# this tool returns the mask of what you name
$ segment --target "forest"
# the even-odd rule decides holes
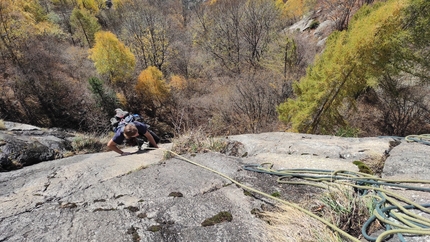
[[[178,135],[194,130],[199,130],[210,136],[282,131],[355,137],[389,135],[403,136],[430,132],[430,99],[429,95],[430,71],[430,3],[426,0],[154,0],[1,0],[0,8],[0,119],[46,127],[55,127],[99,134],[110,132],[110,119],[118,108],[140,114],[148,124],[160,134],[167,133]],[[295,26],[300,22],[304,23],[303,28]]]

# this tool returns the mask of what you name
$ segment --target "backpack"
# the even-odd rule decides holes
[[[116,114],[116,115],[110,119],[111,124],[112,126],[112,130],[115,132],[120,129],[127,125],[129,123],[135,121],[142,121],[142,117],[138,114],[131,114],[127,111],[123,111],[122,109],[118,108],[116,110],[115,108]]]
[[[131,114],[128,112],[118,108],[116,110],[115,108],[116,114],[116,115],[110,119],[112,127],[112,130],[115,132],[120,129],[124,128],[128,123],[135,121],[143,122],[143,118],[138,114]],[[140,151],[141,147],[144,143],[148,143],[149,147],[152,147],[149,143],[146,137],[142,136],[140,136],[130,140],[126,140],[126,145],[135,146],[133,145],[138,145]],[[160,142],[160,138],[151,130],[149,125],[145,124],[147,127],[147,131],[153,136],[154,140],[157,144]]]

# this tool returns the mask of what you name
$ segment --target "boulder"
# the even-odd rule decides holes
[[[12,170],[39,163],[40,162],[63,158],[65,153],[71,152],[72,148],[70,139],[73,135],[66,132],[53,129],[48,129],[44,130],[34,126],[10,122],[5,122],[6,130],[0,131],[0,172]]]

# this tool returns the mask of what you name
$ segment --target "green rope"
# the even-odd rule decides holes
[[[405,140],[408,142],[416,142],[428,145],[430,145],[430,134],[422,134],[420,135],[410,135],[405,137]]]
[[[308,185],[325,188],[328,186],[319,183],[335,182],[338,184],[348,185],[366,191],[376,191],[380,198],[374,211],[374,215],[363,226],[362,233],[366,239],[373,241],[382,241],[383,238],[392,234],[398,234],[401,241],[403,241],[401,233],[420,235],[426,235],[430,233],[430,220],[408,210],[412,208],[420,210],[425,213],[430,214],[430,204],[421,205],[386,189],[381,186],[399,187],[412,190],[430,192],[430,188],[404,185],[402,183],[414,184],[412,183],[430,184],[430,180],[392,180],[379,178],[368,174],[343,170],[333,171],[328,170],[306,169],[294,169],[272,170],[273,165],[269,163],[264,163],[260,165],[250,164],[243,169],[280,176],[277,181],[280,183],[302,185]],[[367,228],[375,218],[387,226],[387,231],[375,238],[370,237],[366,234]],[[390,217],[386,217],[383,207],[386,204],[392,204],[391,209],[396,209],[401,211],[401,213],[395,212],[390,212]],[[310,182],[294,181],[285,181],[285,179],[291,179],[296,177]],[[403,206],[400,202],[410,205]],[[388,230],[393,231],[395,232],[388,232]],[[394,229],[390,230],[392,226]]]

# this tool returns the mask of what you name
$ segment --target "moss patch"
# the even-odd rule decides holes
[[[148,231],[155,232],[157,232],[161,230],[161,226],[159,225],[152,225],[154,226],[150,226],[148,229]]]
[[[374,173],[371,168],[368,167],[364,162],[360,161],[353,161],[353,164],[357,165],[357,166],[359,170],[359,172],[367,174],[373,175]]]
[[[93,210],[93,212],[106,211],[113,211],[117,209],[111,208],[97,208]]]
[[[132,226],[127,230],[127,234],[131,234],[132,236],[132,241],[135,242],[141,241],[141,239],[138,233],[136,228],[133,226]]]
[[[244,190],[244,195],[247,196],[252,196],[252,193],[247,190]]]
[[[272,192],[271,196],[275,197],[279,197],[282,195],[277,191],[273,193]]]
[[[140,210],[138,207],[130,206],[124,208],[127,209],[132,212],[136,212]]]
[[[172,192],[167,196],[172,197],[183,197],[183,194],[180,192]]]
[[[230,222],[232,221],[232,216],[230,212],[226,211],[222,211],[216,215],[203,221],[202,224],[203,227],[209,226],[213,226],[213,225],[227,221]]]

